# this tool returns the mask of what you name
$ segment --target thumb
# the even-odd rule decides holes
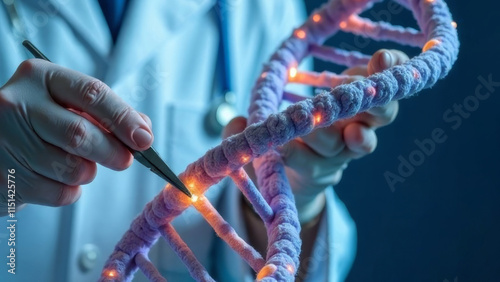
[[[401,64],[410,59],[406,54],[401,51],[397,50],[393,50],[381,49],[374,53],[368,64],[367,70],[369,75],[379,72],[384,71],[384,70],[393,66]]]
[[[241,132],[246,128],[247,124],[247,119],[241,116],[240,116],[231,120],[228,124],[224,129],[222,133],[222,136],[224,139],[235,134],[237,134]]]

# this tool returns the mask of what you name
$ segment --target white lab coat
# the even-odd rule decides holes
[[[203,155],[206,150],[220,143],[219,138],[207,135],[203,125],[204,116],[210,104],[214,79],[218,44],[218,31],[213,13],[209,13],[216,0],[168,0],[130,1],[117,43],[113,49],[110,33],[97,1],[59,0],[18,1],[17,6],[27,30],[28,38],[54,62],[101,79],[109,85],[131,105],[152,118],[155,137],[155,147],[176,173],[183,171],[187,165]],[[31,205],[16,214],[18,220],[16,232],[16,275],[8,274],[5,264],[0,268],[0,281],[95,281],[99,275],[106,259],[133,219],[164,185],[163,181],[135,162],[129,170],[117,172],[100,167],[95,181],[83,187],[82,197],[76,204],[61,208],[54,208]],[[218,9],[229,25],[232,83],[238,98],[238,108],[241,114],[246,114],[250,90],[262,65],[281,42],[305,17],[301,1],[283,0],[225,0],[227,7]],[[353,261],[355,250],[355,226],[346,209],[333,192],[328,191],[327,207],[311,262],[310,281],[338,281],[345,277]],[[196,212],[189,210],[175,220],[176,228],[204,265],[221,281],[250,281],[252,276],[249,268],[227,246],[217,241],[212,231]],[[21,62],[29,57],[20,45],[20,40],[13,34],[4,6],[0,10],[0,85],[4,84]],[[238,204],[239,192],[233,187],[212,187],[207,195],[244,239],[245,232]],[[150,257],[170,281],[191,281],[186,269],[161,238],[150,253]],[[7,254],[6,228],[0,230],[0,249],[4,262]],[[85,244],[90,244],[97,253],[85,251]],[[145,279],[141,274],[136,274],[136,280]]]

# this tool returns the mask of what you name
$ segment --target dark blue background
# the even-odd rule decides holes
[[[416,97],[400,102],[400,112],[398,118],[391,126],[378,130],[379,146],[372,155],[351,163],[336,191],[349,209],[358,227],[358,252],[347,281],[500,281],[500,126],[500,87],[496,88],[489,98],[480,102],[479,107],[454,130],[455,122],[446,122],[442,115],[456,104],[462,104],[465,98],[474,94],[479,83],[478,76],[486,78],[490,75],[494,81],[500,82],[499,57],[500,32],[499,11],[500,5],[493,1],[447,1],[454,18],[457,23],[461,47],[458,60],[450,74],[431,89],[424,90]],[[383,176],[386,171],[396,173],[400,155],[407,159],[411,152],[419,149],[413,140],[430,138],[432,130],[440,127],[448,137],[444,143],[436,145],[435,152],[426,157],[424,162],[402,183],[397,183],[393,193]],[[410,14],[405,11],[391,15],[391,22],[407,26],[416,26]],[[341,35],[334,37],[330,44],[338,46],[343,42],[351,46],[360,46],[360,40],[352,36]],[[370,42],[359,49],[364,53],[371,53],[379,48],[399,46],[386,43]],[[318,70],[339,70],[332,66],[316,60],[315,65]],[[309,11],[326,1],[306,0]],[[388,10],[386,3],[376,5],[378,11]],[[420,50],[402,48],[413,55]]]

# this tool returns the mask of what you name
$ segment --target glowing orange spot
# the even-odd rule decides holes
[[[457,23],[454,21],[451,22],[452,27],[456,29],[457,27]]]
[[[286,267],[289,272],[293,274],[294,272],[294,267],[290,264],[289,263]]]
[[[314,114],[314,125],[315,125],[321,122],[322,116],[320,114],[316,114],[315,116]]]
[[[347,26],[347,22],[345,21],[341,21],[339,25],[341,29],[345,29]]]
[[[277,267],[273,264],[270,264],[266,265],[261,269],[257,275],[256,279],[258,280],[262,280],[264,278],[273,274],[277,269]]]
[[[266,78],[267,76],[267,72],[265,72],[261,74],[261,78]]]
[[[316,23],[321,21],[321,16],[318,14],[313,15],[313,18],[312,18],[315,23],[316,21]]]
[[[427,3],[431,3],[435,2],[435,0],[426,0]]]
[[[105,276],[112,278],[117,277],[117,272],[114,270],[108,270],[107,272],[106,270]]]
[[[191,201],[194,203],[198,201],[199,197],[198,196],[193,194],[191,198]]]
[[[306,37],[306,32],[304,30],[298,29],[300,30],[297,30],[295,34],[296,34],[296,36],[300,39],[305,39]]]
[[[290,68],[289,72],[289,76],[290,78],[294,78],[296,77],[298,72],[297,68],[293,67],[291,68]]]
[[[249,161],[250,157],[246,155],[243,155],[241,158],[242,161],[246,163],[247,162]]]
[[[438,39],[432,39],[428,41],[424,46],[422,50],[424,51],[422,52],[425,52],[435,46],[441,43]]]

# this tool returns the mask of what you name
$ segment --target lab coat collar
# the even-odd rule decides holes
[[[68,24],[72,28],[75,35],[81,38],[83,43],[87,45],[93,53],[104,59],[107,56],[112,45],[111,36],[107,29],[107,25],[105,20],[101,13],[96,13],[96,9],[100,11],[100,7],[97,1],[58,0],[47,0],[45,5],[41,0],[39,4],[41,9],[50,15],[57,12]]]
[[[215,0],[152,0],[148,1],[130,0],[120,32],[115,47],[111,56],[110,68],[105,79],[106,82],[111,85],[121,79],[125,79],[127,75],[157,52],[162,52],[161,48],[164,43],[171,38],[185,26],[190,23],[190,19],[196,18],[198,15],[207,11],[214,5]]]
[[[215,4],[216,0],[150,0],[146,1],[130,0],[125,15],[117,41],[113,49],[111,35],[104,17],[100,11],[100,7],[97,1],[55,0],[48,0],[58,12],[74,30],[75,34],[81,38],[84,44],[88,46],[89,50],[111,64],[103,81],[111,85],[123,78],[134,69],[157,52],[161,52],[161,44],[171,38],[193,19],[202,13],[207,11]]]

